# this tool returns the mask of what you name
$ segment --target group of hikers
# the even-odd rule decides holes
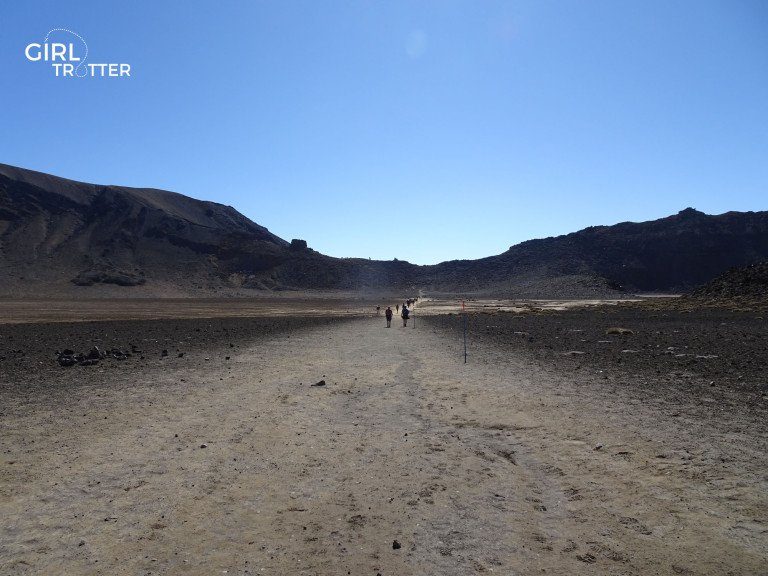
[[[403,326],[407,328],[407,322],[410,316],[412,307],[415,303],[417,299],[407,299],[402,305],[402,311],[400,305],[396,303],[395,309],[395,313],[399,312],[403,322]],[[388,306],[385,311],[386,325],[387,328],[391,327],[391,324],[393,316],[393,312],[390,306]],[[377,315],[380,315],[381,308],[380,306],[376,306]]]

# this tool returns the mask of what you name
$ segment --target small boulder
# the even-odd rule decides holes
[[[626,328],[618,327],[611,327],[605,330],[605,334],[610,335],[619,335],[626,336],[633,335],[634,331],[630,329]]]
[[[116,348],[112,348],[114,349],[109,350],[106,355],[120,361],[127,359],[131,354]]]
[[[65,367],[69,367],[74,366],[77,362],[73,355],[61,353],[58,357],[58,362],[61,366]]]
[[[98,360],[104,357],[104,356],[99,349],[99,348],[94,346],[88,353],[85,357],[88,360]]]

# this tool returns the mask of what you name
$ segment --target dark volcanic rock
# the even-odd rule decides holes
[[[134,273],[115,270],[90,270],[82,272],[72,279],[72,283],[81,286],[91,286],[98,283],[113,284],[120,286],[137,286],[145,283],[145,278],[139,275]]]
[[[98,347],[93,347],[85,357],[86,359],[93,360],[98,360],[104,357],[104,356],[100,351]]]
[[[87,371],[91,377],[111,382],[112,377],[123,377],[130,382],[137,382],[136,373],[156,370],[156,363],[144,363],[137,354],[134,361],[117,362],[131,357],[124,349],[128,342],[141,343],[141,348],[156,358],[164,347],[174,345],[183,333],[187,353],[191,355],[230,351],[231,347],[252,346],[254,342],[282,333],[347,321],[338,317],[281,317],[277,318],[249,318],[105,321],[98,322],[8,324],[0,326],[0,357],[7,357],[0,367],[0,392],[14,390],[23,395],[34,389],[50,390],[65,390],[64,385],[82,385],[91,381],[83,377]],[[61,366],[75,366],[86,356],[74,350],[89,350],[95,346],[106,351],[106,359],[101,361],[108,369],[103,371],[62,370]],[[187,363],[185,359],[174,358],[165,358],[167,363]],[[24,342],[24,355],[13,344]],[[61,349],[61,342],[68,342],[68,349]],[[54,353],[56,361],[52,361],[51,350],[62,350]]]
[[[61,366],[66,367],[70,367],[76,365],[77,361],[73,355],[62,354],[58,356],[58,362]]]
[[[717,388],[745,393],[748,402],[755,402],[756,393],[768,392],[768,325],[759,314],[714,308],[704,308],[696,310],[655,309],[648,302],[550,313],[532,314],[468,314],[469,362],[472,362],[472,348],[494,346],[511,353],[519,353],[567,374],[577,370],[583,378],[590,374],[597,381],[612,384],[630,379],[641,380],[648,397],[679,394],[686,390],[700,396],[702,388],[714,382]],[[432,329],[453,332],[457,342],[462,335],[462,319],[457,315],[422,317],[422,321]],[[633,335],[606,334],[608,329],[617,326],[632,328]],[[584,354],[567,354],[577,349]]]
[[[768,261],[741,267],[735,267],[706,284],[692,291],[687,297],[694,300],[736,301],[759,304],[768,304]]]

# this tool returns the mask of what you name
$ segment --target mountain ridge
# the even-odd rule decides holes
[[[682,291],[705,283],[730,268],[768,259],[768,212],[730,212],[711,216],[690,207],[658,220],[593,226],[568,234],[524,241],[499,254],[473,260],[453,260],[420,267],[402,260],[380,261],[357,258],[335,258],[318,253],[299,240],[286,241],[229,206],[159,189],[90,184],[0,163],[0,295],[65,294],[154,295],[243,295],[264,290],[411,290],[524,297],[600,297],[628,291]]]

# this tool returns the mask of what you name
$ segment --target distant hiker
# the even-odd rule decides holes
[[[399,312],[399,304],[396,304],[396,312]]]
[[[377,316],[380,315],[380,306],[377,305],[376,308]]]
[[[391,323],[393,315],[393,313],[389,305],[385,311],[385,315],[387,324],[387,328],[391,327]]]
[[[409,317],[409,312],[408,308],[404,305],[402,311],[401,316],[403,320],[403,326],[407,328],[407,321]]]

